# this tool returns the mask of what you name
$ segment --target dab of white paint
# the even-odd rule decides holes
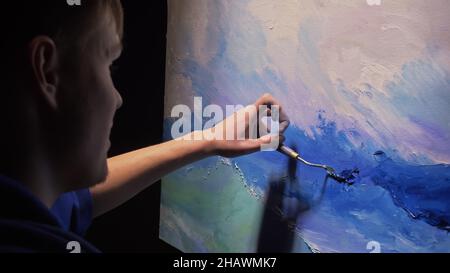
[[[381,1],[383,0],[366,0],[368,5],[371,6],[379,6],[381,5]]]

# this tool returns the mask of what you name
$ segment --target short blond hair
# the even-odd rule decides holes
[[[0,12],[0,55],[2,59],[0,66],[0,82],[2,82],[1,91],[6,90],[14,90],[17,83],[22,81],[23,67],[26,55],[28,45],[37,36],[44,35],[53,39],[60,51],[62,58],[66,61],[75,61],[81,52],[77,47],[80,46],[87,46],[82,44],[90,30],[93,29],[100,20],[101,16],[108,16],[108,20],[113,20],[119,37],[123,39],[123,30],[124,18],[122,6],[120,0],[81,0],[81,6],[71,6],[67,4],[67,0],[15,0],[3,2]],[[2,92],[2,96],[9,93],[13,94],[15,92]]]
[[[104,14],[113,19],[119,36],[123,38],[123,10],[120,0],[80,0],[82,5],[76,6],[72,6],[68,5],[66,0],[41,0],[37,1],[21,0],[13,0],[2,4],[2,9],[0,16],[0,31],[2,38],[0,49],[5,52],[9,52],[22,49],[35,37],[39,35],[45,35],[63,44],[69,44],[77,41],[100,20],[97,19]]]
[[[90,29],[94,28],[99,21],[99,17],[103,16],[107,16],[107,18],[110,22],[115,24],[117,34],[122,40],[123,36],[123,9],[120,0],[92,0],[86,1],[83,2],[83,7],[78,14],[76,14],[73,18],[66,21],[62,20],[60,29],[55,34],[52,38],[54,38],[56,43],[62,48],[68,45],[69,47],[78,42],[83,45],[83,37],[87,34]]]

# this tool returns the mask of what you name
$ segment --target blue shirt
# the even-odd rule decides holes
[[[51,212],[55,215],[63,229],[77,234],[81,236],[84,236],[92,221],[92,197],[88,189],[78,191],[66,193],[60,196],[51,208]]]

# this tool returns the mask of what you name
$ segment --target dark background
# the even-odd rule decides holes
[[[123,97],[124,103],[121,109],[117,112],[111,136],[112,145],[109,156],[117,155],[162,142],[164,99],[165,63],[167,16],[167,4],[165,0],[149,1],[122,1],[125,15],[124,51],[120,59],[116,62],[118,69],[113,78],[117,88]],[[178,251],[159,239],[159,223],[160,183],[156,183],[122,206],[96,219],[87,234],[87,239],[104,252],[174,252]]]

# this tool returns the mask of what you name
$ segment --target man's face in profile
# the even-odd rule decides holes
[[[108,172],[106,161],[107,157],[107,152],[110,146],[109,136],[113,123],[113,118],[116,111],[122,104],[122,100],[112,81],[110,69],[112,64],[121,54],[121,41],[117,32],[114,21],[110,16],[103,16],[104,20],[96,20],[96,27],[89,29],[78,54],[67,54],[67,60],[61,60],[60,98],[62,102],[61,107],[63,126],[66,131],[61,133],[67,138],[60,140],[66,143],[69,152],[64,154],[70,157],[63,159],[73,166],[73,178],[77,178],[76,185],[70,185],[76,188],[83,186],[89,186],[104,181]]]

